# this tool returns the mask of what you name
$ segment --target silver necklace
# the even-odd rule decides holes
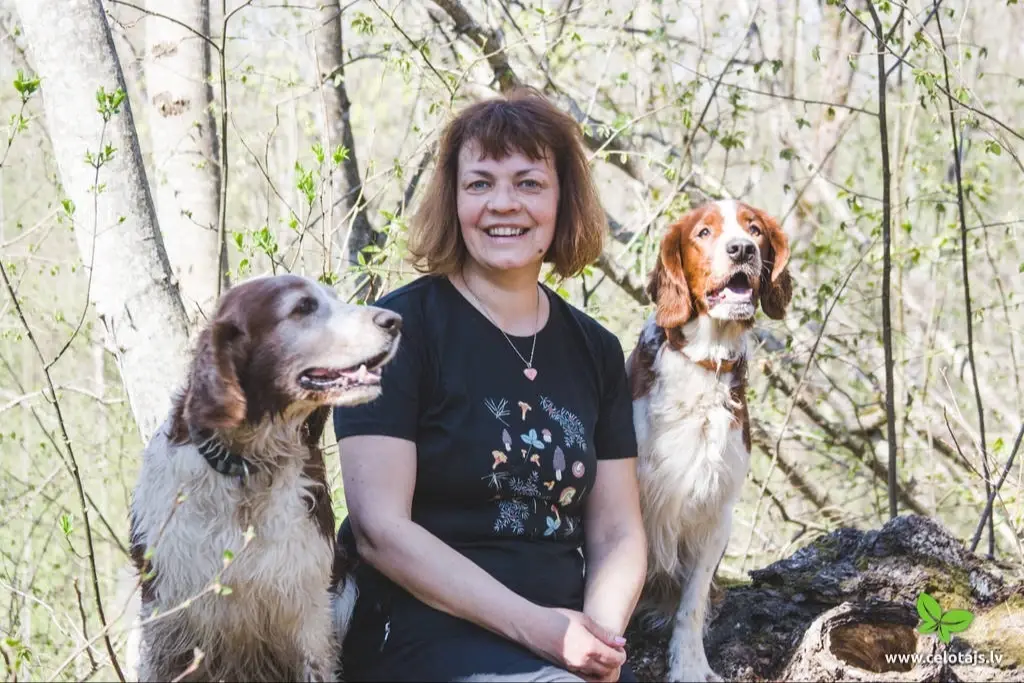
[[[478,296],[471,289],[463,273],[459,273],[467,291],[473,298],[488,319],[494,326],[505,338],[516,354],[526,366],[522,372],[528,380],[532,381],[537,377],[538,373],[537,369],[533,367],[534,354],[536,346],[537,336],[539,332],[540,294],[540,288],[538,284],[537,289],[537,302],[535,320],[535,331],[532,342],[530,356],[528,360],[520,353],[508,335],[504,332],[491,315],[486,306]]]

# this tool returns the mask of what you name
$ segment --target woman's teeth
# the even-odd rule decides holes
[[[516,237],[524,234],[528,231],[524,228],[498,227],[500,228],[492,228],[485,231],[488,236],[495,237]]]

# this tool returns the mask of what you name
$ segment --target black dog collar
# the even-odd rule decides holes
[[[235,476],[245,479],[256,469],[254,465],[241,456],[230,451],[227,447],[213,432],[206,430],[199,430],[189,424],[190,439],[210,466],[218,472],[227,476]]]

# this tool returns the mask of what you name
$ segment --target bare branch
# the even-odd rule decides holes
[[[882,172],[882,239],[883,243],[882,300],[882,333],[884,350],[888,456],[888,482],[890,519],[898,515],[897,493],[898,483],[897,471],[898,449],[896,429],[893,342],[891,303],[891,271],[892,267],[891,246],[891,185],[890,154],[888,136],[886,74],[886,43],[880,18],[874,5],[874,0],[868,0],[867,5],[874,23],[877,48],[879,123]]]
[[[993,503],[1011,469],[1016,455],[1021,446],[1022,438],[1024,438],[1024,424],[1022,424],[1016,437],[1014,446],[1001,474],[999,479],[988,494],[986,504],[971,541],[970,548],[971,553],[975,551],[980,540],[981,535],[987,520],[990,524],[990,534],[992,529],[991,524]],[[990,547],[990,558],[992,550]]]

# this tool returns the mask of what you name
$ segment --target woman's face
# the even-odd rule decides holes
[[[457,177],[457,206],[461,232],[471,258],[482,268],[506,271],[529,268],[538,271],[554,237],[559,199],[559,184],[551,153],[536,162],[517,151],[501,159],[482,159],[479,144],[471,141],[464,144],[459,154]]]

